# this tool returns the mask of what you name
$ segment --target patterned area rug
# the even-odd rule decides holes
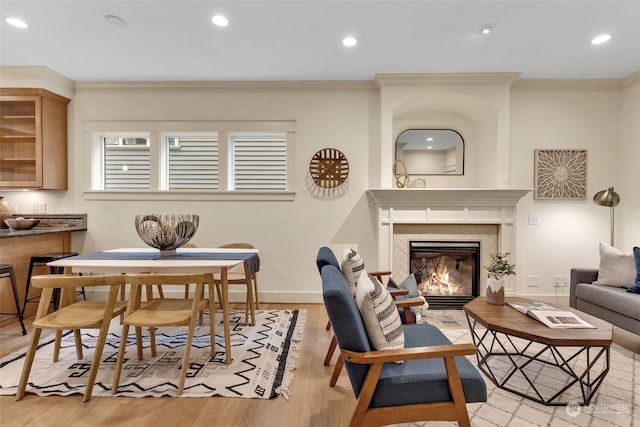
[[[244,312],[231,312],[231,329],[232,363],[225,365],[224,336],[216,336],[216,353],[210,356],[209,324],[196,327],[184,391],[180,397],[204,397],[215,396],[270,399],[281,395],[288,399],[288,388],[293,376],[294,363],[302,338],[306,312],[302,310],[256,311],[256,326],[244,325]],[[129,335],[127,349],[119,389],[117,396],[138,397],[176,395],[184,346],[186,341],[186,328],[157,328],[156,335],[157,357],[151,358],[148,335],[144,333],[144,360],[136,360],[135,335]],[[59,362],[52,364],[53,336],[41,339],[26,391],[40,395],[67,395],[84,392],[97,335],[97,330],[85,330],[83,334],[84,358],[80,362],[76,359],[73,335],[69,333],[64,337]],[[108,337],[92,396],[110,396],[120,336],[121,327],[115,318]],[[0,360],[0,395],[15,394],[25,355],[26,348]],[[216,333],[222,332],[222,315],[218,312],[216,316]]]
[[[487,403],[473,403],[467,405],[471,421],[472,427],[499,427],[506,426],[529,427],[574,427],[578,426],[601,427],[609,426],[632,427],[640,426],[640,355],[613,343],[611,348],[610,369],[601,386],[588,406],[581,405],[546,406],[497,387],[483,374],[487,387],[488,397]],[[447,337],[454,343],[472,343],[464,312],[459,310],[434,310],[423,316],[426,321],[441,328]],[[442,422],[400,424],[395,427],[453,427],[458,423]],[[557,375],[546,373],[544,369],[540,369],[535,380],[550,384],[561,380]],[[473,364],[477,366],[476,356],[468,358]],[[522,378],[523,391],[528,388],[526,380]]]

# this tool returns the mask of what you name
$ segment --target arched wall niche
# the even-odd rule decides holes
[[[414,97],[399,104],[392,109],[392,125],[391,129],[392,139],[390,150],[395,161],[395,143],[399,135],[407,129],[452,129],[461,134],[464,140],[464,175],[424,175],[428,187],[435,188],[458,187],[494,187],[496,180],[495,168],[488,168],[484,166],[495,161],[495,155],[497,151],[498,125],[499,114],[496,107],[482,98],[476,96],[464,94],[429,94]]]

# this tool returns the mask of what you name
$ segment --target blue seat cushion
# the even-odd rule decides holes
[[[372,398],[371,407],[381,407],[443,401],[451,400],[447,381],[447,377],[443,358],[404,361],[402,364],[386,363],[382,370],[377,388]],[[481,375],[466,357],[456,357],[456,362],[463,388],[466,402],[483,402],[487,400],[486,385]],[[435,326],[423,324],[404,325],[405,341],[405,348],[426,346],[445,345],[451,344],[450,340]]]

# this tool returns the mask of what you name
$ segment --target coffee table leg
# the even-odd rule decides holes
[[[609,369],[610,359],[610,346],[594,347],[577,347],[573,346],[561,347],[567,349],[576,348],[570,355],[563,355],[557,346],[545,345],[521,338],[511,336],[501,332],[485,329],[474,319],[467,314],[467,319],[473,342],[478,349],[476,355],[478,367],[497,387],[548,406],[564,406],[571,402],[559,401],[560,397],[572,387],[579,384],[582,399],[579,403],[583,405],[588,405],[602,383]],[[567,382],[552,396],[545,399],[539,389],[543,385],[536,383],[524,369],[535,362],[561,370],[568,378]],[[509,383],[510,379],[518,372],[524,377],[534,394],[528,394],[512,387]],[[499,356],[504,363],[510,362],[511,367],[506,373],[499,376],[489,364],[489,359]],[[583,354],[586,359],[586,367],[579,369],[571,366],[571,362]],[[523,343],[519,350],[514,339],[520,339]],[[532,350],[535,343],[544,346],[539,350]],[[599,368],[599,361],[604,365],[597,374],[593,371]],[[544,353],[550,354],[551,358],[543,359]],[[505,342],[501,339],[500,335],[504,336]],[[591,351],[596,351],[595,356]],[[523,363],[520,359],[525,359]]]

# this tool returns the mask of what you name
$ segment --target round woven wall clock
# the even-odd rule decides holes
[[[331,188],[336,187],[344,183],[348,176],[349,172],[349,164],[345,155],[339,150],[331,148],[324,148],[315,153],[311,159],[309,168],[311,176],[316,185],[325,188]]]

